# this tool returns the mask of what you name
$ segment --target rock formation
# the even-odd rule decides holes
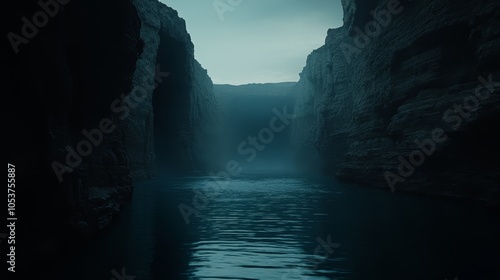
[[[155,172],[155,162],[180,171],[202,170],[205,165],[198,152],[209,144],[211,138],[208,136],[217,119],[215,99],[213,92],[211,80],[204,69],[194,58],[194,48],[190,36],[187,32],[185,22],[178,16],[176,11],[155,0],[133,0],[141,20],[141,37],[145,43],[145,49],[139,59],[134,76],[134,86],[140,90],[144,89],[145,99],[132,109],[130,115],[126,120],[129,133],[125,137],[125,141],[130,149],[129,157],[132,174],[137,177],[151,177]]]
[[[324,46],[311,53],[297,85],[293,142],[300,151],[316,150],[322,155],[324,172],[342,179],[374,187],[476,200],[495,205],[500,205],[500,150],[495,132],[500,122],[500,98],[498,92],[500,77],[500,3],[496,1],[408,1],[398,0],[380,1],[344,0],[344,26],[329,30]]]
[[[17,167],[18,215],[23,221],[18,229],[22,263],[29,265],[35,260],[50,260],[72,249],[67,244],[79,244],[80,237],[93,235],[107,227],[131,197],[134,178],[149,178],[155,174],[155,162],[160,160],[173,162],[187,171],[204,168],[203,158],[196,156],[195,151],[203,148],[206,130],[215,120],[216,105],[211,81],[206,72],[194,58],[194,49],[184,23],[175,11],[157,1],[145,0],[77,1],[18,1],[6,3],[2,11],[2,34],[7,35],[2,42],[1,79],[8,105],[4,110],[5,130],[9,136],[6,144],[5,159]]]

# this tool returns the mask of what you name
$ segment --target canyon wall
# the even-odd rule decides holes
[[[377,1],[343,0],[344,12],[344,26],[328,31],[325,45],[310,54],[295,89],[296,99],[293,142],[299,154],[305,155],[317,151],[321,155],[324,172],[343,180],[394,191],[406,191],[475,200],[492,205],[500,205],[500,149],[498,143],[500,139],[496,132],[500,123],[500,97],[498,93],[500,78],[500,3],[496,1],[449,1],[445,0],[411,1]]]
[[[128,154],[133,177],[148,178],[156,174],[156,163],[174,170],[186,172],[203,170],[206,166],[206,159],[200,151],[209,145],[212,138],[210,132],[217,120],[216,115],[216,104],[212,86],[212,82],[206,71],[194,58],[194,47],[186,28],[185,21],[179,17],[176,11],[155,0],[134,0],[141,22],[141,37],[145,43],[144,51],[139,58],[134,76],[134,87],[140,100],[135,108],[131,108],[130,114],[125,121],[128,131],[124,140],[130,149]]]
[[[1,13],[2,29],[1,78],[6,100],[3,112],[4,131],[8,134],[2,154],[8,163],[15,165],[17,194],[16,213],[21,220],[17,229],[19,247],[18,262],[27,266],[51,261],[73,251],[83,238],[95,235],[106,228],[132,197],[134,178],[149,178],[155,175],[155,163],[159,160],[177,160],[186,170],[203,169],[203,159],[193,153],[205,144],[202,138],[209,124],[213,125],[216,106],[211,81],[206,72],[194,59],[194,49],[184,23],[175,11],[156,1],[143,0],[107,1],[19,1],[6,3]],[[161,140],[170,140],[167,152],[162,149]]]

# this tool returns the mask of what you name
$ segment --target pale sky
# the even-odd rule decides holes
[[[207,71],[215,84],[227,84],[270,83],[277,82],[298,81],[299,75],[306,62],[307,55],[324,44],[328,28],[341,27],[343,14],[340,0],[159,0],[177,10],[180,16],[185,19],[188,31],[195,46],[195,57]],[[215,7],[215,3],[219,3],[219,13]]]

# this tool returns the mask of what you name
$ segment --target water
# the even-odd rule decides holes
[[[249,175],[233,179],[229,184],[218,187],[209,177],[187,177],[175,179],[160,179],[138,184],[132,202],[112,227],[100,237],[90,243],[79,256],[58,268],[60,279],[100,279],[131,280],[134,275],[136,280],[157,279],[310,279],[456,279],[499,279],[500,244],[498,214],[470,203],[393,193],[383,190],[356,187],[318,178],[298,178],[291,176],[273,176]],[[179,209],[180,204],[185,210],[191,207],[197,211],[186,220]]]

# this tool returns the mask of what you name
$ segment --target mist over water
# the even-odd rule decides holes
[[[296,83],[280,83],[276,84],[253,84],[240,86],[224,85],[214,85],[214,89],[219,105],[219,143],[221,152],[217,155],[218,163],[213,173],[223,176],[234,176],[247,173],[275,173],[292,172],[296,169],[293,158],[293,148],[291,144],[291,136],[294,118],[293,112],[294,106],[294,99],[293,88]]]
[[[220,85],[221,112],[225,145],[218,161],[228,163],[210,174],[196,174],[188,176],[176,176],[162,174],[156,179],[137,184],[132,202],[116,222],[104,235],[93,240],[79,257],[67,263],[63,271],[55,274],[61,279],[88,280],[91,275],[105,275],[115,268],[125,268],[125,275],[132,275],[139,279],[184,279],[188,280],[213,279],[325,280],[330,279],[452,279],[456,274],[468,279],[492,279],[499,271],[496,260],[500,249],[500,229],[495,212],[471,203],[392,193],[385,190],[357,187],[309,172],[292,163],[290,136],[292,129],[285,127],[264,145],[259,139],[259,131],[269,126],[269,121],[277,117],[272,109],[290,106],[288,85],[284,95],[255,94],[247,95],[240,89]],[[240,145],[255,152],[244,154],[237,152]],[[249,137],[255,137],[258,144],[250,144]],[[229,91],[238,91],[232,96],[223,95]],[[259,151],[259,144],[266,147]],[[246,160],[253,154],[252,160]]]

